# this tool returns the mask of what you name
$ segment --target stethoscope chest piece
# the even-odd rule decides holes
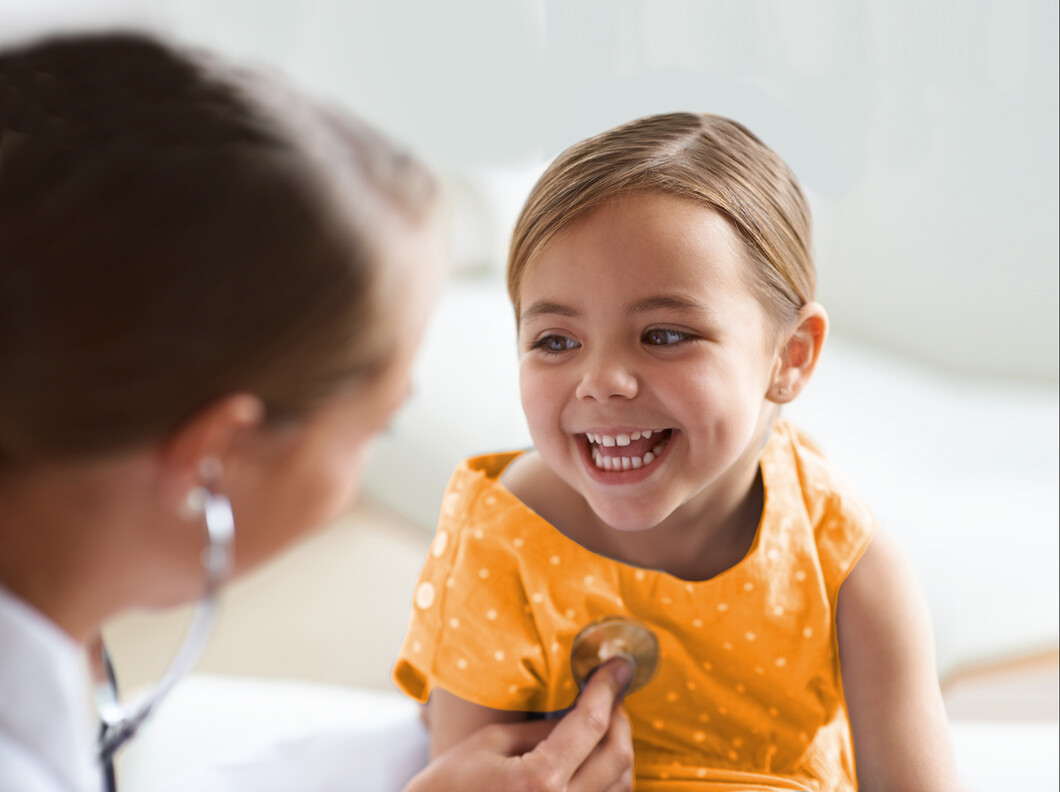
[[[634,674],[627,690],[627,695],[641,689],[653,678],[658,666],[659,649],[657,637],[649,628],[633,620],[622,617],[610,617],[589,624],[576,635],[572,644],[571,657],[571,670],[579,689],[583,688],[592,672],[602,664],[615,657],[624,658],[633,665]]]

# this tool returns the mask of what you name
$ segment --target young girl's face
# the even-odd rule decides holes
[[[536,449],[549,467],[581,495],[604,524],[630,532],[657,526],[677,513],[693,519],[707,509],[725,508],[745,496],[757,472],[758,456],[773,411],[766,399],[779,358],[776,331],[752,289],[746,254],[736,233],[718,213],[693,202],[666,195],[645,193],[610,202],[579,220],[544,247],[526,273],[520,288],[520,374],[522,402]]]

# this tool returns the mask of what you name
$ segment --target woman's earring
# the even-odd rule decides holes
[[[776,392],[779,397],[786,397],[789,391],[789,389],[785,387],[778,387]]]

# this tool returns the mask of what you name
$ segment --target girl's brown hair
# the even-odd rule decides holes
[[[798,181],[780,157],[743,126],[728,119],[708,114],[674,113],[638,119],[581,142],[564,151],[545,171],[531,192],[516,225],[509,253],[508,290],[519,320],[519,288],[528,266],[547,244],[573,222],[604,203],[632,192],[657,192],[687,199],[715,210],[729,221],[744,242],[762,301],[776,321],[793,320],[799,309],[814,298],[815,273],[811,250],[811,215]]]
[[[277,87],[276,83],[132,33],[54,39],[0,56],[0,467],[102,453],[163,437],[210,401],[232,392],[253,392],[265,402],[267,421],[301,417],[340,386],[375,376],[393,348],[385,329],[386,247],[383,228],[424,223],[435,206],[435,181],[424,168],[372,130]]]

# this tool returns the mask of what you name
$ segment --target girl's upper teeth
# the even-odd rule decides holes
[[[587,433],[587,438],[592,442],[605,447],[624,446],[629,445],[631,441],[643,438],[649,438],[654,432],[654,430],[647,429],[625,434],[610,435],[595,433]]]

